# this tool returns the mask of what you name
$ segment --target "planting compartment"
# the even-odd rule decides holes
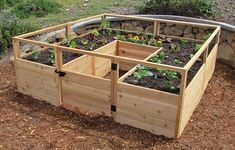
[[[28,39],[27,37],[50,31],[66,28],[67,37],[69,40],[69,34],[71,31],[71,25],[84,20],[80,20],[48,28],[38,31],[15,37],[13,40],[17,86],[19,92],[50,103],[57,106],[62,105],[68,105],[91,111],[97,113],[101,113],[106,116],[112,117],[116,122],[129,125],[146,130],[154,134],[163,135],[169,137],[178,138],[181,134],[196,107],[199,103],[203,94],[214,71],[220,31],[220,27],[212,25],[199,24],[158,19],[152,19],[140,17],[105,14],[85,19],[102,18],[102,22],[105,18],[111,17],[141,20],[153,22],[154,26],[154,34],[159,35],[159,31],[161,23],[166,23],[185,24],[200,27],[205,27],[213,29],[211,36],[207,39],[199,50],[184,67],[178,67],[148,62],[148,59],[158,54],[162,48],[115,40],[93,51],[88,51],[51,44]],[[124,81],[127,77],[135,72],[137,65],[141,65],[179,72],[181,76],[180,92],[176,94],[125,83]],[[20,55],[20,42],[34,44],[43,47],[55,49],[55,66],[50,66],[24,59],[25,56]],[[188,71],[199,58],[203,55],[203,64],[191,81],[187,84],[187,79]],[[67,63],[63,64],[62,59],[62,51],[67,51],[77,53],[83,55]],[[209,45],[214,38],[216,42],[213,47],[209,54],[208,52]],[[173,38],[180,39],[181,37],[174,36]],[[197,41],[196,40],[187,38],[187,40]]]

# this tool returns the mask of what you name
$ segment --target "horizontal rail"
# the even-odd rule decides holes
[[[62,46],[58,46],[54,44],[50,44],[42,42],[32,40],[28,39],[25,39],[14,37],[14,39],[20,41],[28,43],[31,43],[36,45],[45,46],[51,48],[58,49],[56,48],[61,48],[63,50],[72,52],[76,53],[89,55],[93,56],[100,57],[112,60],[116,59],[116,61],[125,62],[135,64],[139,64],[151,67],[154,67],[164,69],[181,72],[185,70],[184,68],[180,67],[173,66],[162,64],[154,63],[150,62],[146,62],[142,60],[135,59],[118,56],[111,55],[105,54],[98,52],[93,52],[85,50],[71,48]]]

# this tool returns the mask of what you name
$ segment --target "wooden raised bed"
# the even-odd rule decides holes
[[[160,19],[154,19],[132,16],[127,16],[108,14],[104,14],[63,24],[22,35],[13,38],[17,87],[19,92],[50,103],[57,106],[62,105],[70,105],[112,117],[117,122],[129,125],[146,130],[152,133],[175,138],[179,138],[192,114],[194,110],[200,101],[202,96],[213,73],[215,67],[216,55],[219,42],[220,30],[219,26]],[[150,62],[147,60],[156,55],[164,48],[144,45],[116,40],[105,45],[93,51],[89,51],[73,48],[27,39],[28,37],[47,32],[65,28],[68,40],[70,38],[71,26],[76,23],[96,18],[101,18],[102,22],[109,17],[146,21],[154,23],[154,34],[158,36],[161,23],[166,23],[181,24],[194,27],[204,27],[211,28],[213,31],[209,38],[205,41],[201,47],[185,66],[179,67]],[[125,79],[136,71],[137,65],[141,65],[179,72],[181,76],[180,85],[180,90],[178,94],[171,93],[130,84],[124,82]],[[46,48],[51,48],[55,49],[55,67],[42,64],[24,59],[20,54],[20,42],[25,43],[29,43]],[[199,58],[202,58],[202,65],[191,81],[187,84],[187,78],[189,70]],[[65,50],[71,52],[82,54],[83,55],[67,63],[63,64],[62,59],[62,54]],[[208,50],[213,38],[216,42],[210,50]],[[196,41],[198,40],[186,38],[187,40]],[[180,39],[183,37],[178,37],[174,36],[174,38]],[[121,76],[121,71],[125,72]]]

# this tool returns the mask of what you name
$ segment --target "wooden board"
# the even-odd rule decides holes
[[[36,63],[21,59],[16,59],[15,62],[16,62],[17,74],[17,88],[19,92],[33,97],[34,98],[45,101],[52,104],[57,106],[61,104],[60,103],[58,96],[58,92],[56,84],[56,76],[54,67],[52,67],[41,64]]]
[[[97,113],[104,113],[104,115],[109,116],[111,115],[110,108],[110,103],[111,91],[110,93],[111,86],[111,82],[110,80],[97,77],[83,74],[66,71],[65,70],[66,74],[62,79],[62,93],[63,103],[67,105],[73,106],[87,110]]]
[[[216,44],[209,55],[208,56],[206,62],[206,70],[204,83],[203,88],[205,90],[208,84],[208,83],[212,76],[215,69],[216,59],[217,52],[218,46],[218,44]]]
[[[120,123],[129,125],[146,130],[150,132],[155,134],[164,135],[168,137],[175,137],[175,130],[177,113],[179,96],[174,94],[169,93],[137,86],[119,82],[117,88],[117,104],[116,121]]]
[[[181,123],[180,121],[179,125],[180,130],[179,128],[180,135],[188,122],[190,118],[193,113],[193,112],[199,103],[204,92],[203,87],[204,76],[205,70],[205,64],[204,64],[197,73],[194,77],[193,79],[187,87],[185,91],[185,93],[183,102],[182,106],[183,104],[182,110],[183,108],[182,114],[180,114],[182,119],[181,118]]]

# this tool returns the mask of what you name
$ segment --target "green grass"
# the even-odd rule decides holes
[[[50,14],[42,18],[31,18],[29,19],[34,19],[39,22],[42,26],[43,27],[50,26],[69,21],[77,20],[83,18],[90,16],[91,16],[104,13],[112,13],[112,10],[118,7],[124,7],[128,4],[132,6],[137,7],[141,4],[141,0],[132,1],[126,0],[89,0],[86,4],[86,6],[84,6],[84,0],[54,0],[58,3],[63,6],[61,12],[56,14]]]

